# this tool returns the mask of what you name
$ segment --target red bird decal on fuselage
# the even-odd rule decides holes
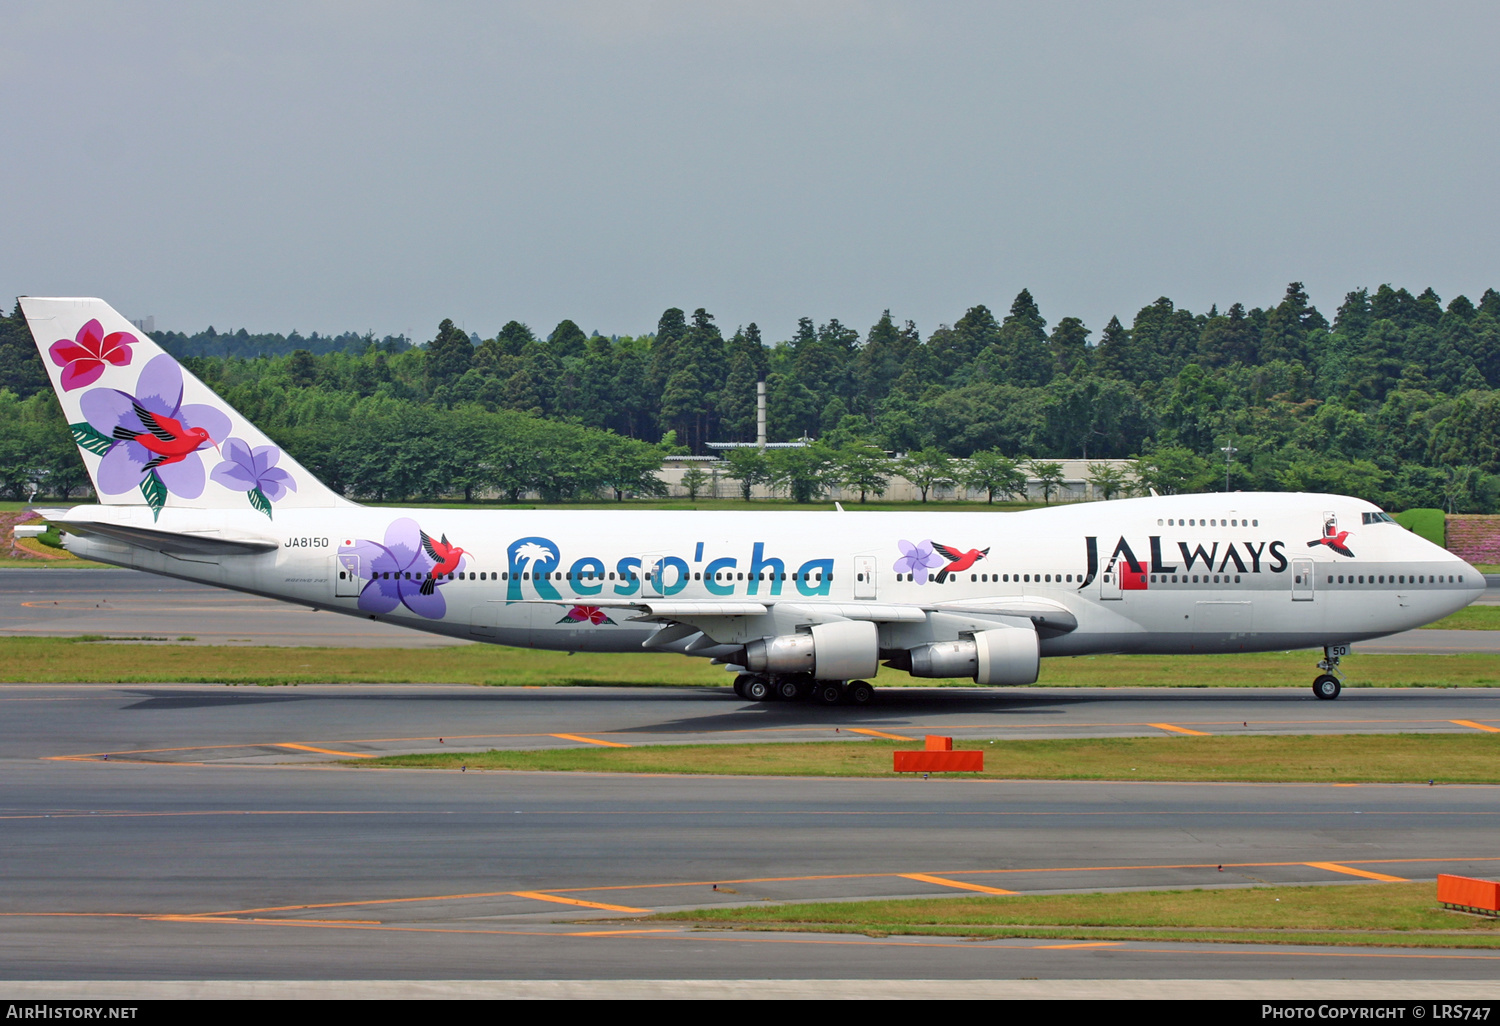
[[[977,561],[986,557],[990,549],[986,547],[984,550],[972,549],[962,553],[951,547],[933,542],[932,549],[951,562],[941,569],[935,577],[936,583],[943,583],[950,573],[958,573],[970,568]]]
[[[434,592],[436,577],[447,575],[455,570],[465,550],[450,544],[444,533],[439,541],[434,541],[423,531],[419,531],[422,545],[426,553],[436,564],[422,583],[419,590],[422,595],[430,595]]]
[[[1325,545],[1340,555],[1353,558],[1355,554],[1344,544],[1350,533],[1346,531],[1341,531],[1337,535],[1324,537],[1307,543],[1309,548],[1313,548],[1319,545]]]
[[[146,469],[151,470],[163,465],[177,463],[204,445],[213,443],[208,431],[201,427],[186,428],[176,419],[152,412],[135,402],[132,409],[146,430],[138,433],[119,425],[113,431],[116,439],[135,442],[153,454],[153,458],[146,464]]]

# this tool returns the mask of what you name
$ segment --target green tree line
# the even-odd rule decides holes
[[[530,487],[557,496],[584,495],[616,487],[569,469],[630,440],[659,455],[663,438],[702,454],[710,440],[749,441],[755,436],[755,382],[767,381],[771,441],[820,438],[827,466],[840,462],[828,453],[929,452],[967,459],[987,452],[1010,460],[1140,456],[1144,482],[1162,494],[1225,488],[1251,489],[1330,491],[1361,495],[1389,507],[1436,506],[1457,510],[1496,510],[1500,499],[1500,293],[1487,289],[1478,302],[1389,286],[1351,291],[1330,319],[1312,305],[1300,282],[1273,305],[1192,313],[1164,297],[1138,311],[1128,325],[1113,317],[1097,335],[1075,316],[1050,324],[1024,289],[1000,318],[982,304],[926,335],[887,312],[863,333],[838,321],[801,320],[790,338],[768,344],[754,322],[726,334],[707,310],[667,309],[651,335],[609,337],[564,320],[544,337],[514,319],[488,338],[475,338],[445,319],[425,346],[346,333],[285,350],[293,336],[155,333],[154,337],[330,484],[373,499],[468,494],[480,486],[512,493],[516,477],[495,477],[501,438],[529,439],[537,454],[512,463],[543,467]],[[0,385],[22,406],[46,388],[42,367],[18,313],[0,320]],[[788,494],[807,495],[808,474],[779,477]]]

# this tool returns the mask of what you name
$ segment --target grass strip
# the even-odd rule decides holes
[[[1487,630],[1500,630],[1500,605],[1472,605],[1438,621],[1428,625],[1429,629]]]
[[[705,661],[664,653],[566,653],[483,645],[417,649],[289,647],[252,645],[112,644],[101,638],[18,637],[0,637],[0,683],[175,683],[274,684],[325,683],[441,683],[504,686],[730,686],[733,677]],[[1043,660],[1040,687],[1307,687],[1314,672],[1315,654],[1305,652],[1199,656],[1118,656],[1074,657]],[[1488,653],[1437,655],[1356,655],[1343,661],[1347,687],[1500,687],[1500,661]],[[976,687],[971,680],[916,680],[901,672],[883,669],[874,682],[883,687]]]
[[[1352,783],[1500,783],[1500,735],[1476,733],[1372,734],[1109,738],[983,741],[964,739],[956,747],[985,751],[985,771],[939,775],[952,778],[1005,779]],[[357,763],[369,767],[554,771],[840,777],[892,777],[893,751],[920,748],[921,743],[871,739],[855,741],[647,746],[624,749],[576,748],[397,755]]]
[[[826,903],[796,903],[692,910],[655,915],[651,921],[688,922],[741,929],[982,937],[1021,937],[1083,940],[1140,940],[1378,946],[1500,948],[1500,921],[1448,911],[1436,904],[1434,883],[1413,882],[1326,886],[1292,886],[1046,895],[989,896]],[[983,882],[1004,887],[1007,874],[986,874]]]

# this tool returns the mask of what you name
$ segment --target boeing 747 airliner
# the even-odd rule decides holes
[[[1322,648],[1314,694],[1331,700],[1340,694],[1339,661],[1352,643],[1422,626],[1470,604],[1486,586],[1476,568],[1401,527],[1369,501],[1335,495],[1243,493],[1137,498],[1021,512],[833,512],[495,511],[366,507],[335,494],[100,299],[22,298],[20,302],[101,502],[52,512],[68,549],[81,557],[446,635],[504,645],[571,651],[667,651],[713,659],[737,673],[735,691],[748,699],[812,697],[823,703],[868,703],[880,662],[922,678],[971,678],[985,686],[1035,683],[1041,657],[1101,653],[1227,653]]]

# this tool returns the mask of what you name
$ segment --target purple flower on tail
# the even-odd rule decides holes
[[[159,515],[169,493],[189,500],[201,496],[207,479],[199,450],[218,444],[230,431],[230,418],[219,409],[203,404],[183,404],[183,383],[180,367],[165,353],[150,360],[140,372],[134,395],[114,388],[92,388],[79,398],[85,421],[69,425],[75,441],[81,447],[102,457],[97,472],[98,490],[107,495],[122,494],[139,487],[154,512]]]
[[[898,546],[903,555],[895,561],[893,568],[897,573],[911,573],[918,584],[925,584],[928,579],[928,569],[944,565],[948,561],[934,553],[931,540],[924,540],[916,545],[906,540],[898,540]]]
[[[271,517],[273,503],[283,498],[289,491],[297,491],[296,482],[289,472],[276,466],[280,457],[280,449],[270,445],[252,447],[241,439],[231,437],[225,440],[222,449],[225,459],[210,472],[210,479],[233,490],[246,492],[250,505]]]

